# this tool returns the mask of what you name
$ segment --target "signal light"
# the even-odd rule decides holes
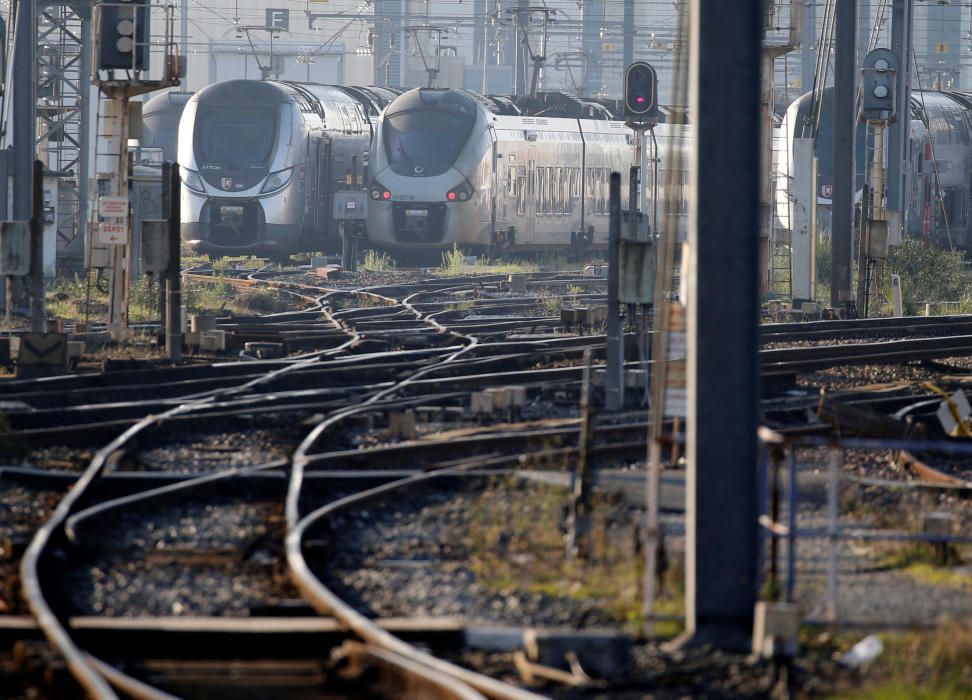
[[[103,2],[98,5],[98,70],[133,70],[140,71],[148,69],[148,51],[150,42],[149,27],[149,16],[150,8],[148,0],[116,0],[112,2]]]
[[[657,118],[658,105],[657,100],[657,74],[652,66],[644,62],[633,62],[626,70],[624,76],[624,87],[625,115],[631,117],[642,120],[647,120]]]
[[[391,198],[391,192],[387,190],[385,190],[382,195],[385,200],[390,200]]]
[[[458,200],[464,202],[471,198],[474,191],[472,186],[466,179],[458,185],[454,187],[446,193],[446,199],[451,202]]]

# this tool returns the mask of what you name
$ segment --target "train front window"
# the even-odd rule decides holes
[[[195,136],[196,159],[204,164],[230,165],[234,167],[259,166],[268,166],[278,131],[279,114],[277,105],[255,106],[234,105],[201,110],[196,119]]]
[[[427,176],[442,174],[451,167],[462,150],[475,122],[475,113],[463,110],[427,109],[417,109],[390,115],[384,119],[384,138],[386,154],[394,171],[404,175]]]

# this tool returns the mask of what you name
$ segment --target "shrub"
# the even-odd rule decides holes
[[[914,314],[918,303],[926,301],[960,301],[968,290],[968,281],[964,268],[962,252],[943,250],[921,240],[908,238],[901,245],[892,249],[887,261],[883,283],[890,291],[890,276],[895,273],[901,277],[902,297],[906,314]]]

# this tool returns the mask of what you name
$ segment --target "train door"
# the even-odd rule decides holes
[[[527,158],[525,184],[525,189],[523,193],[525,208],[523,220],[525,230],[523,232],[517,231],[517,240],[521,243],[534,241],[537,224],[537,199],[538,189],[537,176],[536,149],[533,145],[527,148]]]
[[[330,221],[331,161],[331,144],[329,139],[322,138],[317,141],[317,160],[315,189],[316,195],[315,207],[318,213],[317,219],[318,223],[317,232],[323,239],[329,235]]]

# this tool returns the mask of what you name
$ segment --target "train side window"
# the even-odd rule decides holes
[[[519,166],[517,170],[517,214],[521,216],[525,214],[526,210],[526,180],[527,178],[525,166]]]
[[[517,187],[518,183],[515,166],[510,166],[508,170],[507,193],[509,197],[516,198],[518,193]]]
[[[540,214],[544,213],[546,193],[545,180],[545,175],[546,169],[542,167],[538,167],[536,170],[536,187],[535,191],[536,213]]]
[[[573,187],[572,186],[574,168],[564,168],[564,178],[562,182],[563,213],[566,215],[572,214],[574,208],[574,204],[571,196]]]
[[[548,173],[548,168],[540,168],[540,214],[547,214],[550,210],[550,176]]]
[[[603,168],[597,168],[597,174],[596,195],[597,197],[595,207],[596,213],[600,214],[604,214],[606,207],[605,185],[604,170]]]
[[[594,213],[594,175],[592,167],[585,170],[585,185],[584,196],[587,201],[587,207],[588,213]]]
[[[557,166],[553,189],[554,198],[554,213],[560,215],[564,213],[564,207],[565,201],[563,195],[563,168]]]
[[[560,214],[559,189],[559,185],[561,172],[561,168],[557,168],[551,167],[550,170],[551,179],[550,184],[551,214]]]

